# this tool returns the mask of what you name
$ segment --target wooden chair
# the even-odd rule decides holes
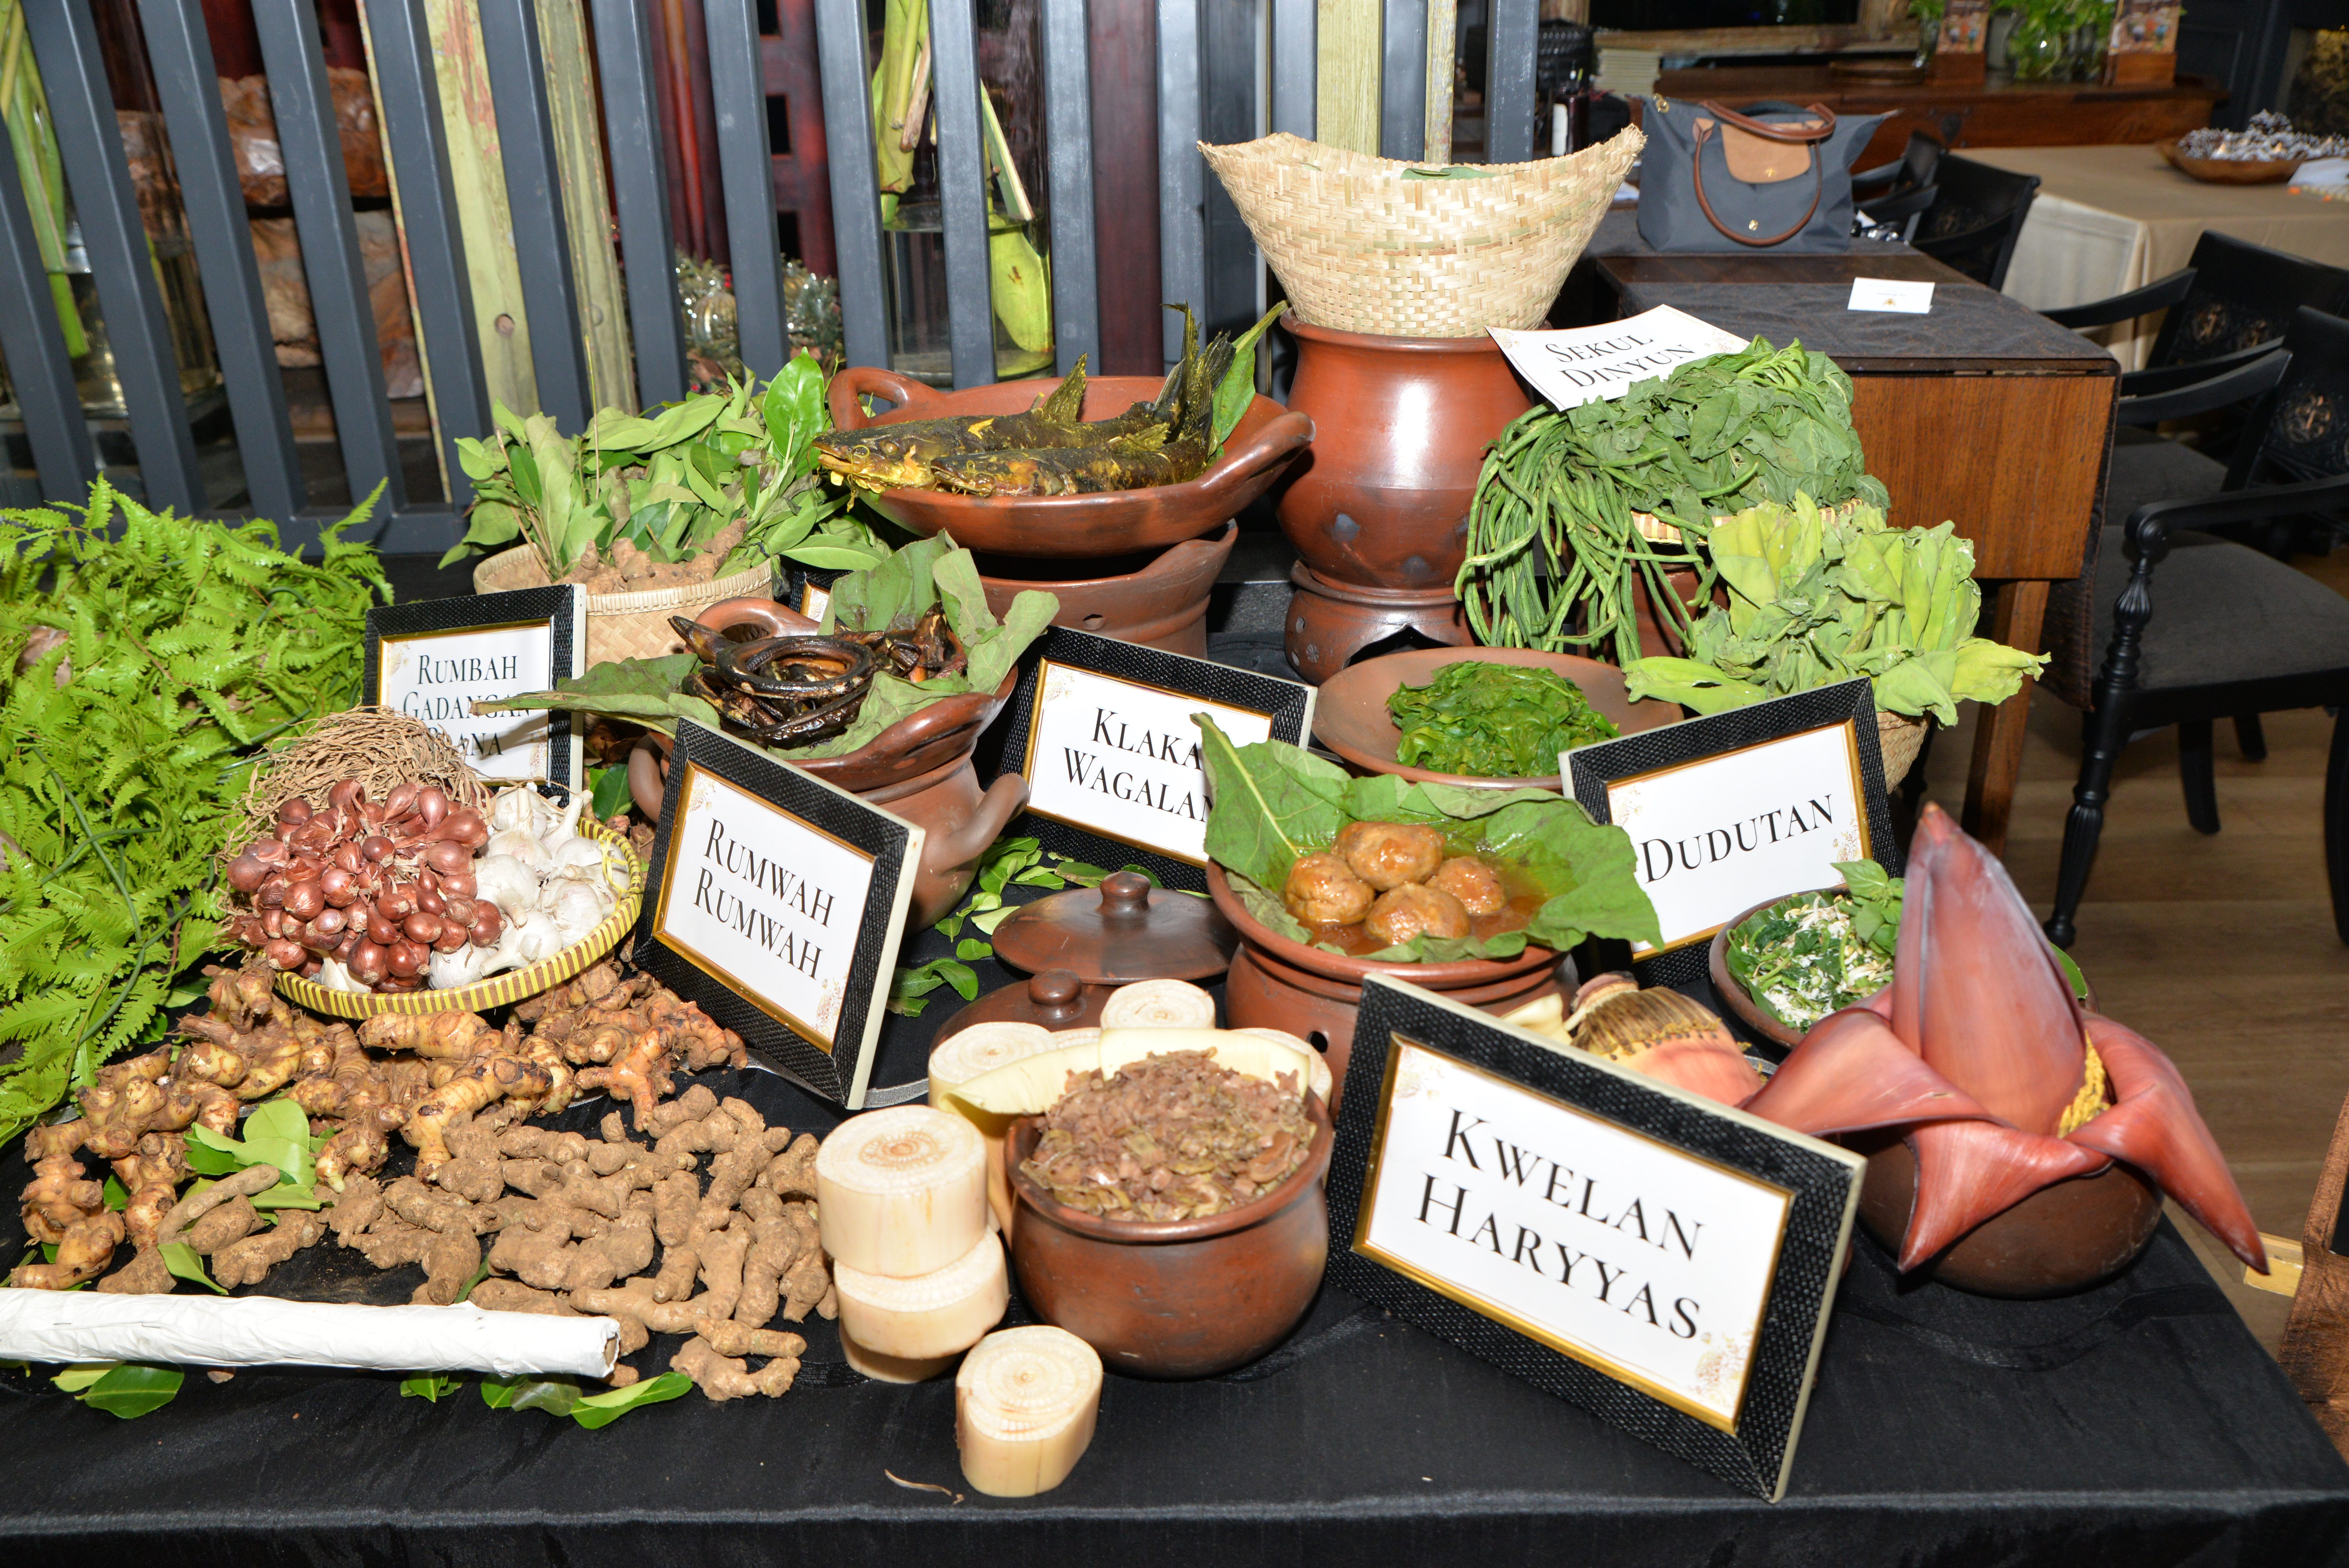
[[[1940,140],[1924,131],[1912,129],[1900,159],[1870,170],[1855,171],[1851,177],[1856,197],[1874,214],[1879,201],[1904,197],[1932,184],[1940,160],[1947,150]]]
[[[1940,260],[1993,290],[2002,289],[2020,231],[2041,183],[2039,176],[2005,171],[1951,153],[1938,159],[1932,181],[1940,193],[1913,242],[1916,248]]]
[[[2052,941],[2068,947],[2096,848],[2115,763],[2131,738],[2170,724],[2178,726],[2180,776],[2190,823],[2205,834],[2219,830],[2210,749],[2213,719],[2310,707],[2349,707],[2349,599],[2266,554],[2206,531],[2349,507],[2349,322],[2302,306],[2294,315],[2280,351],[2197,387],[2140,399],[2135,413],[2171,418],[2229,400],[2263,376],[2271,379],[2218,491],[2145,500],[2103,533],[2095,579],[2095,643],[2106,650],[2084,720],[2085,754],[2066,825],[2054,911],[2045,927]],[[2323,810],[2326,866],[2337,931],[2349,944],[2349,718],[2336,717],[2328,764]],[[2158,611],[2153,588],[2155,569],[2174,558]]]

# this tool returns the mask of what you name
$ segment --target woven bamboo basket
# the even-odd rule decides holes
[[[1879,709],[1876,715],[1886,789],[1898,789],[1915,764],[1932,723],[1930,717],[1906,716]]]
[[[1567,157],[1492,167],[1483,178],[1406,179],[1405,170],[1429,167],[1361,154],[1281,133],[1233,146],[1200,144],[1303,321],[1339,330],[1393,336],[1466,338],[1494,327],[1522,329],[1539,325],[1643,144],[1638,129],[1628,128],[1605,142]]]
[[[730,576],[634,593],[590,594],[585,601],[586,661],[589,665],[631,658],[655,658],[684,651],[684,645],[668,623],[672,614],[692,619],[709,606],[733,597],[771,597],[774,584],[773,568],[764,564]],[[549,580],[534,552],[527,544],[482,560],[474,570],[475,591],[482,594],[546,585]]]
[[[617,849],[628,862],[628,879],[613,913],[581,940],[550,958],[460,988],[382,994],[334,990],[291,972],[279,972],[274,984],[278,992],[311,1011],[346,1018],[363,1018],[383,1014],[419,1016],[447,1011],[480,1012],[536,996],[576,976],[619,944],[636,923],[647,879],[647,867],[634,852],[624,836],[582,816],[580,833]]]

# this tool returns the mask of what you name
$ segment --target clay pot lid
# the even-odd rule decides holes
[[[1055,1032],[1097,1026],[1102,1007],[1114,986],[1083,984],[1074,973],[1061,967],[1039,972],[1026,980],[997,989],[964,1006],[947,1020],[933,1038],[934,1047],[973,1025],[987,1022],[1029,1022]]]
[[[1211,903],[1186,893],[1154,888],[1139,872],[1121,872],[1105,878],[1097,890],[1081,888],[1030,902],[996,928],[992,941],[999,959],[1024,970],[1067,969],[1086,983],[1112,985],[1155,978],[1198,980],[1224,974],[1238,944],[1238,934]]]

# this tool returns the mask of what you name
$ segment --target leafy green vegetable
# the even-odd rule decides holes
[[[1892,878],[1880,864],[1869,859],[1832,864],[1846,877],[1846,900],[1851,910],[1856,935],[1889,955],[1895,952],[1905,895],[1905,879]]]
[[[1458,775],[1502,779],[1551,776],[1558,769],[1562,751],[1618,737],[1615,724],[1591,707],[1580,688],[1552,670],[1469,659],[1446,664],[1426,686],[1399,687],[1388,699],[1388,708],[1401,733],[1396,758],[1402,765]]]
[[[1724,965],[1761,1009],[1791,1029],[1806,1030],[1830,1013],[1868,999],[1891,982],[1889,944],[1882,944],[1858,931],[1854,901],[1836,892],[1807,892],[1779,901],[1735,927],[1724,944]]]
[[[467,533],[442,564],[523,540],[552,580],[562,581],[583,563],[607,562],[623,542],[658,563],[693,559],[737,523],[742,537],[716,569],[721,576],[779,556],[823,565],[869,564],[884,552],[869,527],[852,517],[843,498],[821,483],[812,441],[827,428],[822,364],[802,350],[761,391],[752,380],[730,381],[726,392],[701,393],[639,417],[603,408],[577,437],[563,437],[552,418],[493,407],[497,428],[487,440],[459,439],[460,464],[477,489]]]
[[[584,1393],[580,1385],[568,1379],[532,1377],[484,1379],[479,1387],[481,1398],[491,1408],[539,1409],[556,1416],[568,1416],[587,1430],[600,1429],[634,1408],[677,1398],[692,1387],[691,1380],[681,1373],[670,1372],[622,1388],[605,1390],[592,1395]]]
[[[136,1363],[109,1363],[99,1366],[70,1368],[53,1378],[54,1385],[76,1395],[83,1403],[124,1419],[135,1418],[168,1404],[176,1397],[183,1383],[183,1374],[179,1367]]]
[[[1980,606],[1971,545],[1948,521],[1928,529],[1892,529],[1872,506],[1830,514],[1799,495],[1791,507],[1769,502],[1726,518],[1712,531],[1711,552],[1729,590],[1729,605],[1708,608],[1688,633],[1688,658],[1635,658],[1624,666],[1631,697],[1665,697],[1707,714],[1864,676],[1869,677],[1878,709],[1955,723],[1957,701],[2003,702],[2048,661],[1972,634]]]
[[[629,807],[632,799],[628,779],[628,769],[624,764],[589,769],[591,809],[599,820],[606,820]]]
[[[310,562],[280,551],[274,525],[189,520],[148,511],[98,480],[87,508],[0,511],[0,670],[31,655],[0,705],[0,1141],[4,1143],[123,1050],[160,1037],[169,998],[202,984],[193,971],[214,944],[214,856],[235,821],[249,758],[308,719],[348,707],[357,696],[365,609],[391,593],[372,550],[343,537],[369,508],[325,531],[323,559]]]
[[[160,1253],[170,1274],[178,1278],[184,1279],[221,1295],[227,1295],[226,1290],[211,1278],[201,1257],[191,1245],[183,1242],[168,1243],[160,1248]]]
[[[1832,505],[1856,498],[1879,508],[1889,503],[1884,486],[1863,471],[1861,448],[1850,424],[1851,383],[1826,356],[1756,339],[1741,352],[1691,361],[1666,377],[1638,382],[1619,397],[1598,399],[1562,412],[1544,405],[1519,417],[1494,442],[1480,474],[1457,590],[1479,643],[1589,652],[1624,664],[1639,656],[1638,588],[1674,632],[1685,634],[1692,605],[1710,602],[1715,571],[1701,549],[1717,516],[1771,500],[1791,505],[1801,493]],[[1678,531],[1678,538],[1652,539],[1637,525],[1633,512],[1651,514]],[[1692,573],[1694,592],[1684,598],[1666,584],[1672,573]]]
[[[1256,395],[1256,362],[1257,343],[1271,325],[1288,307],[1287,301],[1278,302],[1262,318],[1235,342],[1233,360],[1216,388],[1214,405],[1213,445],[1216,454],[1220,455],[1226,439],[1242,418]]]
[[[657,658],[617,660],[594,665],[580,677],[561,679],[555,691],[532,693],[503,701],[480,703],[481,712],[559,708],[625,719],[674,737],[678,718],[689,718],[710,728],[719,727],[720,718],[716,706],[679,689],[698,661],[689,652]]]
[[[439,1399],[453,1393],[460,1385],[459,1379],[441,1374],[419,1374],[404,1378],[399,1385],[399,1392],[402,1397],[422,1398],[429,1402],[437,1403]]]
[[[1205,845],[1257,919],[1301,942],[1309,935],[1281,906],[1278,892],[1296,858],[1329,845],[1347,823],[1359,820],[1425,823],[1444,830],[1452,853],[1477,855],[1508,868],[1545,896],[1524,930],[1484,938],[1420,938],[1369,956],[1392,962],[1512,957],[1531,942],[1563,952],[1590,934],[1661,943],[1655,910],[1637,881],[1631,841],[1621,828],[1595,823],[1578,803],[1547,790],[1485,789],[1409,783],[1389,774],[1359,779],[1297,747],[1272,740],[1237,748],[1205,714],[1195,716],[1211,799]]]
[[[600,1429],[633,1408],[678,1398],[692,1387],[691,1379],[681,1373],[670,1372],[616,1389],[612,1389],[578,1398],[568,1412],[578,1425],[588,1429]]]

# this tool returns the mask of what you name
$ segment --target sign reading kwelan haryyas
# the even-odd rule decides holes
[[[362,700],[416,717],[456,747],[478,773],[495,782],[551,782],[571,787],[582,782],[582,744],[573,715],[559,710],[475,715],[471,705],[552,688],[558,679],[576,678],[585,669],[585,588],[575,583],[373,607],[367,616]]]
[[[681,720],[667,774],[647,894],[635,939],[634,960],[742,1037],[772,1065],[854,1110],[866,1103],[872,1064],[924,838],[922,829],[712,729]]]
[[[1678,983],[1705,972],[1705,944],[1720,927],[1750,908],[1783,895],[1836,885],[1843,879],[1834,862],[1878,858],[1899,874],[1870,682],[1860,678],[1568,751],[1560,761],[1572,792],[1597,820],[1624,827],[1634,845],[1636,876],[1656,908],[1662,943],[1632,948],[1642,983]]]
[[[1314,689],[1302,684],[1064,627],[1053,627],[1027,652],[1013,702],[1003,766],[1025,773],[1030,789],[1025,815],[1007,831],[1034,834],[1049,851],[1112,868],[1129,862],[1145,866],[1166,886],[1205,891],[1206,791],[1194,714],[1208,713],[1239,746],[1273,738],[1301,745],[1310,725]]]
[[[1373,975],[1364,987],[1328,1183],[1331,1282],[1754,1495],[1775,1501],[1784,1492],[1857,1202],[1861,1157],[1569,1048],[1408,985]]]

